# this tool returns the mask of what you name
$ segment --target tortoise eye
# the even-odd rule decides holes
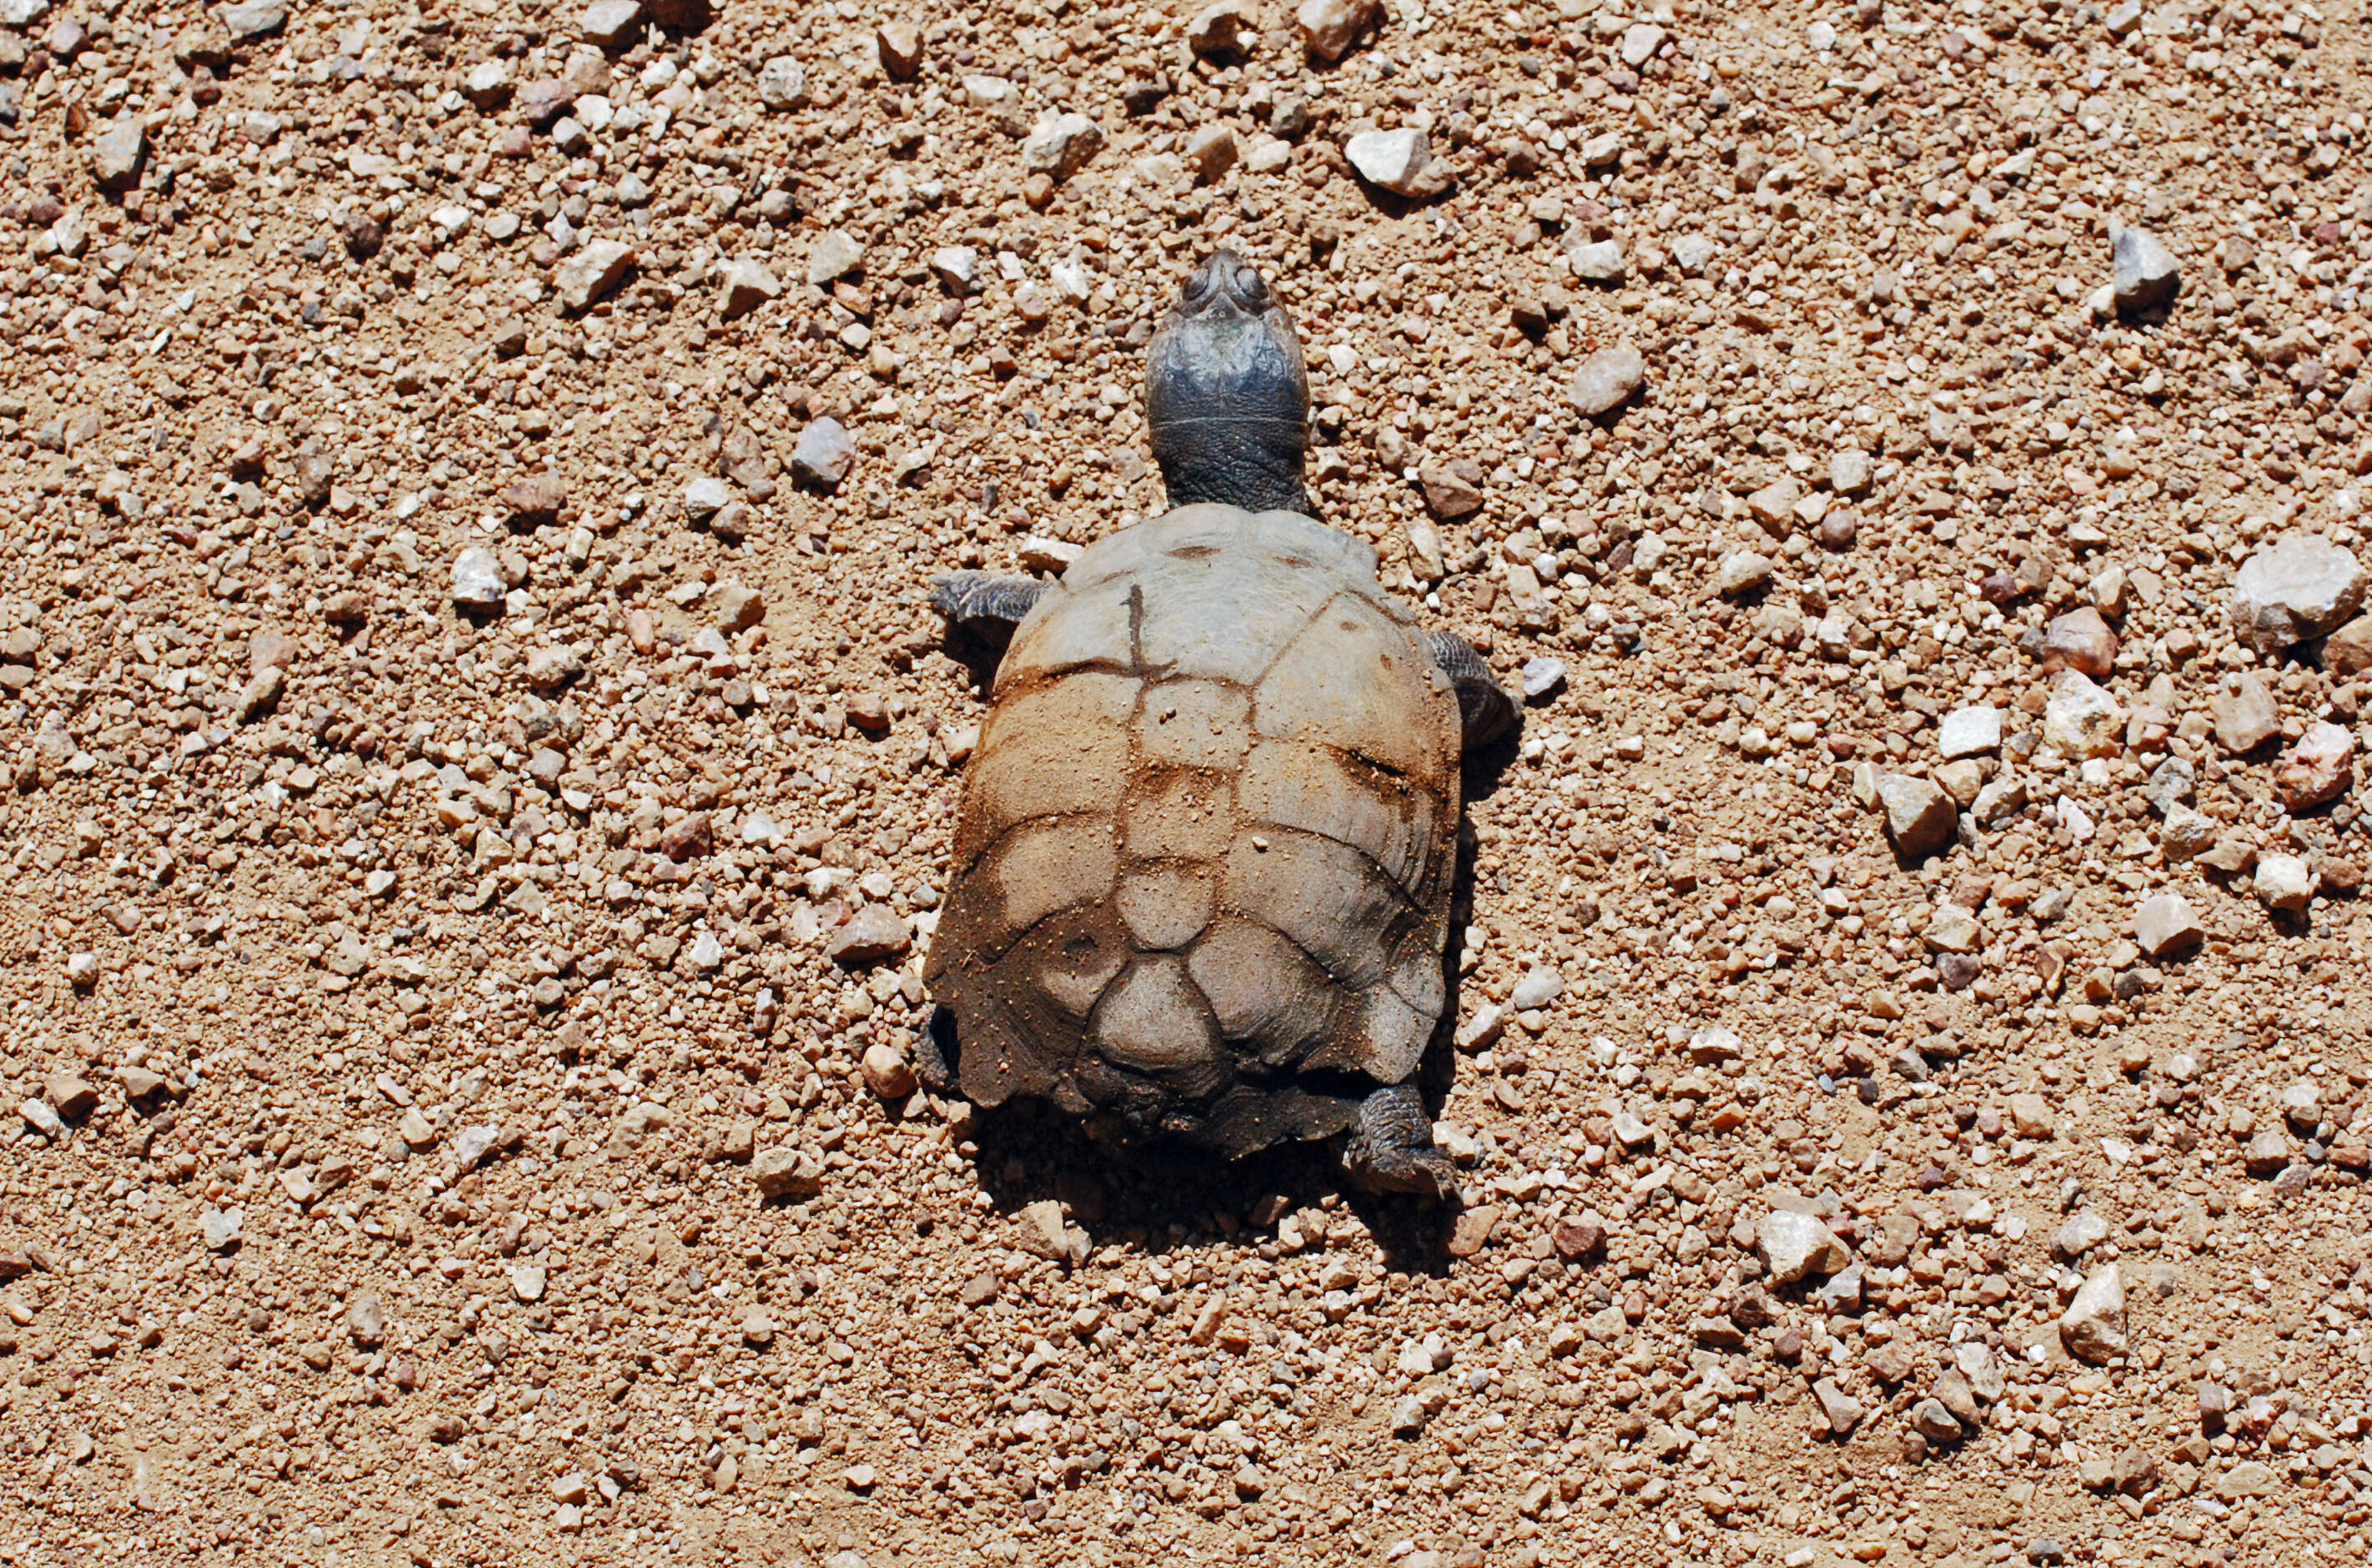
[[[1208,300],[1219,285],[1219,268],[1215,264],[1206,264],[1196,269],[1189,280],[1185,293],[1188,303],[1199,305]]]
[[[1237,268],[1234,279],[1235,292],[1241,300],[1251,307],[1263,307],[1267,303],[1269,291],[1265,281],[1256,269],[1247,265]]]

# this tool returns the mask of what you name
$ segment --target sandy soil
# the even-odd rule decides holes
[[[2366,1552],[2366,932],[2355,755],[2372,628],[2360,619],[2366,348],[2361,8],[2187,6],[988,6],[886,17],[851,6],[245,4],[219,10],[0,0],[0,1555],[14,1562],[1578,1563],[2346,1563]],[[907,1076],[955,800],[984,703],[924,599],[957,566],[1040,570],[1162,505],[1137,402],[1142,343],[1194,259],[1223,241],[1261,261],[1297,317],[1317,382],[1316,497],[1382,553],[1384,580],[1535,690],[1521,741],[1473,771],[1456,1023],[1439,1116],[1471,1196],[1455,1214],[1347,1192],[1320,1149],[1206,1169],[1113,1165],[1050,1117],[949,1105]]]

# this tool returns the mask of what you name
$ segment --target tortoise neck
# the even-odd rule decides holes
[[[1157,421],[1150,435],[1171,508],[1196,504],[1223,504],[1251,512],[1284,510],[1316,517],[1302,480],[1308,430],[1300,421],[1228,417],[1171,419]]]

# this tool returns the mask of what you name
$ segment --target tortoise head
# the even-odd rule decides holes
[[[1151,441],[1172,506],[1215,502],[1254,511],[1283,509],[1312,513],[1301,477],[1308,441],[1308,389],[1301,350],[1291,320],[1257,269],[1229,250],[1214,251],[1193,272],[1148,347],[1145,399]]]

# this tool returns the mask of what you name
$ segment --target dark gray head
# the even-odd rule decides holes
[[[1147,359],[1146,406],[1151,439],[1171,506],[1219,502],[1254,511],[1284,509],[1314,515],[1301,481],[1308,437],[1308,389],[1304,362],[1293,324],[1255,267],[1230,250],[1220,249],[1197,267],[1151,343]]]

